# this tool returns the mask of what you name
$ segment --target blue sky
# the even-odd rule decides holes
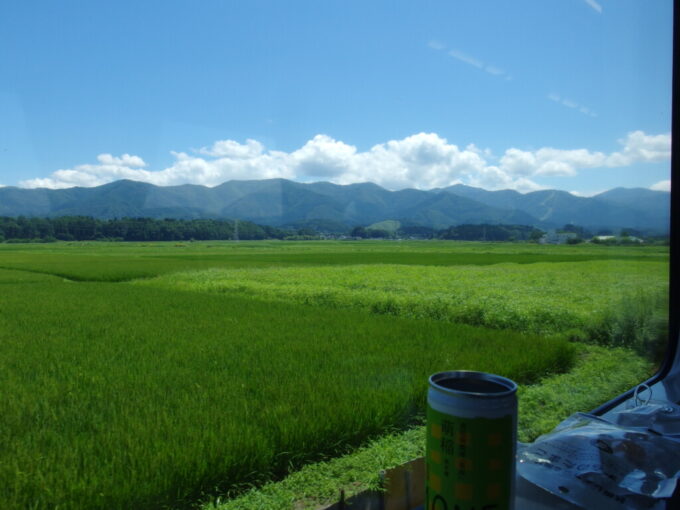
[[[189,183],[215,185],[227,180],[283,177],[303,181],[327,180],[339,183],[372,181],[392,189],[440,187],[460,182],[490,189],[510,188],[525,191],[549,187],[590,194],[619,186],[670,189],[671,0],[377,1],[119,1],[113,2],[4,0],[0,5],[0,184],[27,187],[93,186],[125,177],[165,185]]]

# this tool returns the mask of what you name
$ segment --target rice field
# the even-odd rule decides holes
[[[570,275],[571,286],[549,288],[557,295],[547,308],[565,307],[575,318],[588,319],[579,289],[595,277],[601,286],[620,285],[612,294],[636,288],[661,293],[668,254],[657,248],[546,247],[472,243],[211,243],[0,245],[0,489],[2,509],[87,509],[186,508],[217,494],[229,495],[284,475],[309,462],[332,456],[383,434],[409,426],[423,415],[427,375],[444,369],[472,369],[499,373],[527,385],[546,375],[568,371],[574,360],[575,347],[563,338],[546,336],[534,318],[522,324],[461,324],[446,300],[465,291],[469,303],[481,302],[488,308],[494,299],[483,299],[483,292],[495,285],[496,304],[507,291],[529,317],[538,310],[524,305],[517,288],[545,285],[552,270]],[[445,302],[448,316],[430,313],[434,302]],[[401,306],[387,310],[374,306],[386,299]],[[545,300],[551,291],[536,291],[533,301]],[[604,290],[592,299],[603,304],[608,299]]]
[[[668,291],[667,264],[660,262],[645,262],[618,260],[594,260],[581,262],[538,262],[531,264],[503,263],[486,266],[475,265],[431,266],[383,264],[340,266],[319,266],[219,269],[175,273],[140,282],[145,285],[232,294],[299,303],[327,308],[357,308],[376,313],[438,320],[542,334],[555,334],[575,328],[586,329],[605,320],[622,302],[643,294],[664,296]]]
[[[55,275],[76,281],[101,281],[120,282],[183,271],[215,268],[317,266],[345,266],[361,264],[388,264],[450,267],[464,265],[486,266],[503,263],[532,264],[538,262],[582,262],[599,260],[606,261],[655,262],[668,264],[668,247],[625,247],[592,245],[570,246],[546,246],[508,243],[483,243],[442,241],[414,242],[346,242],[342,241],[306,242],[259,241],[255,242],[135,243],[64,243],[24,245],[0,244],[0,269],[17,269]]]

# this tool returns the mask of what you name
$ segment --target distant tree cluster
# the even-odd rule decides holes
[[[367,227],[357,226],[350,231],[350,236],[358,238],[383,239],[395,237],[393,233],[383,229],[365,228]]]
[[[135,241],[225,240],[238,238],[243,240],[280,239],[298,235],[298,231],[288,231],[244,221],[237,221],[237,234],[235,230],[235,220],[197,219],[191,220],[169,219],[129,218],[102,220],[81,216],[70,216],[51,218],[21,217],[0,217],[0,242],[49,242],[58,240],[69,241],[104,240]]]
[[[537,241],[545,232],[530,226],[518,225],[465,224],[463,225],[451,226],[445,229],[438,230],[423,226],[404,226],[393,232],[380,229],[358,226],[349,231],[351,236],[357,238],[406,238],[429,239],[461,240],[472,241]]]
[[[350,237],[365,239],[407,239],[411,238],[416,239],[431,239],[436,238],[439,231],[429,227],[423,226],[409,226],[401,227],[395,231],[390,231],[385,229],[357,226],[352,229],[349,233]]]
[[[453,226],[439,232],[437,237],[441,239],[456,240],[479,241],[536,241],[545,233],[540,230],[530,226],[522,225],[494,225],[486,224],[476,225],[467,224],[463,225]]]
[[[432,228],[424,226],[403,226],[398,231],[399,235],[405,238],[409,238],[430,239],[437,237],[438,231]]]
[[[395,230],[358,226],[341,232],[342,224],[336,222],[317,220],[280,228],[240,220],[196,219],[189,220],[177,219],[129,218],[105,220],[84,216],[71,216],[44,218],[19,216],[15,217],[0,217],[0,242],[37,242],[102,240],[125,241],[178,241],[201,240],[256,240],[271,239],[294,240],[311,240],[349,236],[360,239],[430,239],[507,242],[518,241],[537,241],[546,233],[534,227],[525,225],[466,224],[453,226],[439,230],[424,226],[402,226]],[[623,228],[617,237],[609,230],[601,230],[591,239],[592,233],[581,226],[567,224],[556,232],[576,234],[565,242],[572,244],[589,241],[604,244],[636,244],[643,235],[639,230]],[[668,237],[653,238],[646,236],[649,242],[668,243]]]
[[[587,240],[595,244],[616,245],[635,245],[639,244],[643,241],[648,244],[667,244],[669,240],[668,236],[650,235],[645,231],[633,228],[623,228],[616,231],[609,229],[600,229],[594,232],[577,225],[567,224],[557,232],[577,234],[577,236],[568,240],[568,244],[577,244]]]
[[[565,224],[562,228],[557,230],[557,232],[566,233],[570,233],[577,234],[578,238],[584,239],[592,237],[593,233],[581,226],[572,224]]]

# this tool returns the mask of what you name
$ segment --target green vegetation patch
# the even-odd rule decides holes
[[[268,241],[252,242],[214,242],[108,243],[104,242],[15,245],[0,244],[0,268],[15,269],[51,274],[78,281],[107,281],[116,282],[156,276],[173,272],[217,268],[309,266],[334,266],[380,264],[443,266],[475,265],[480,266],[504,263],[530,264],[537,262],[580,262],[600,260],[655,261],[668,264],[668,247],[566,246],[544,246],[529,244],[426,241],[297,242]]]
[[[404,432],[386,435],[345,456],[307,466],[278,482],[270,483],[229,501],[215,500],[205,506],[205,510],[295,510],[314,509],[337,500],[340,488],[348,495],[379,487],[379,472],[399,465],[425,454],[425,427],[419,426]],[[570,373],[550,376],[532,386],[519,386],[519,438],[523,441],[531,441],[541,434],[549,432],[555,425],[572,413],[592,409],[634,386],[647,377],[651,368],[648,361],[625,349],[607,349],[595,346],[580,346],[578,360]]]
[[[528,264],[505,263],[492,265],[430,266],[376,264],[370,265],[220,269],[171,274],[142,283],[172,288],[231,293],[333,308],[358,308],[377,313],[416,318],[426,318],[466,324],[544,334],[555,334],[570,330],[596,331],[605,338],[615,317],[628,301],[640,302],[643,296],[666,296],[668,286],[667,263],[654,261],[596,260],[577,262],[547,262]],[[657,298],[649,302],[650,312],[659,308],[665,312],[663,299]]]
[[[47,245],[0,245],[0,386],[7,397],[0,400],[0,498],[3,508],[117,509],[189,506],[219,493],[229,497],[386,434],[399,443],[400,431],[418,422],[423,413],[427,378],[433,372],[455,368],[495,372],[526,384],[570,368],[578,346],[534,333],[589,335],[611,345],[614,331],[653,338],[659,313],[666,291],[667,249],[650,247],[554,246],[444,242],[363,242],[54,243]],[[532,435],[555,421],[557,415],[585,402],[569,386],[588,387],[588,381],[564,380],[549,393],[523,390],[537,411],[524,410],[523,430]],[[390,465],[403,450],[396,444],[371,453]],[[599,374],[626,371],[625,364],[601,367]],[[110,283],[140,278],[148,279],[135,285]],[[597,402],[610,390],[603,379]],[[643,377],[630,370],[634,382]]]
[[[586,412],[593,409],[646,380],[654,370],[652,364],[647,358],[627,349],[619,348],[607,348],[591,345],[581,345],[575,366],[569,373],[553,375],[534,385],[520,387],[519,396],[519,441],[530,442],[553,429],[563,419],[576,412]]]
[[[395,428],[403,428],[423,412],[427,378],[432,372],[454,368],[491,371],[528,384],[547,373],[567,370],[575,357],[573,345],[523,334],[488,330],[433,321],[383,317],[357,311],[328,310],[203,293],[104,283],[72,283],[50,278],[38,285],[7,281],[0,296],[0,384],[5,398],[0,399],[0,500],[6,509],[106,509],[157,508],[191,502],[207,494],[232,493],[248,484],[258,484]]]
[[[397,232],[401,226],[401,222],[394,220],[385,220],[380,222],[374,223],[365,228],[369,230],[382,230],[387,232],[393,234]]]
[[[61,279],[52,275],[28,272],[20,270],[10,270],[0,269],[0,285],[5,284],[30,283],[40,283],[61,281]]]

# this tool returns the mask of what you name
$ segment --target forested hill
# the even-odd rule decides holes
[[[439,189],[389,191],[371,183],[352,184],[344,186],[323,182],[305,184],[281,179],[253,181],[230,181],[213,188],[191,185],[160,187],[145,183],[124,180],[92,188],[42,189],[0,188],[0,216],[54,217],[69,216],[85,216],[101,219],[132,217],[187,219],[239,219],[276,227],[324,222],[346,227],[371,224],[387,220],[397,220],[406,225],[440,229],[462,224],[505,224],[528,225],[540,228],[554,228],[569,223],[591,228],[634,228],[668,232],[670,193],[645,189],[615,189],[590,198],[579,197],[563,191],[546,190],[523,194],[511,190],[491,191],[460,185]]]

